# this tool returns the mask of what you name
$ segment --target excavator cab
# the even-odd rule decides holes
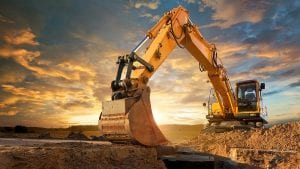
[[[231,118],[227,117],[225,120],[222,116],[222,110],[213,90],[210,93],[208,104],[208,115],[206,116],[209,122],[209,127],[212,123],[215,127],[217,124],[220,128],[225,129],[236,127],[242,128],[241,126],[246,128],[251,127],[261,127],[267,123],[266,118],[267,113],[266,111],[266,107],[263,105],[261,91],[266,88],[264,83],[260,83],[256,80],[246,80],[248,81],[243,81],[236,83],[236,87],[235,96],[237,98],[237,102],[236,111]],[[227,125],[220,124],[222,123]]]
[[[258,84],[260,83],[256,80],[248,80],[246,81],[238,82],[236,85],[237,110],[238,108],[236,115],[237,118],[240,118],[247,122],[266,122],[264,119],[265,112],[264,107],[262,101],[261,91],[265,88],[265,84],[264,83]]]
[[[259,106],[260,97],[259,92],[260,90],[258,86],[258,82],[254,80],[255,81],[248,81],[237,83],[236,90],[238,100],[237,105],[238,103],[238,112],[248,112],[252,111],[253,112],[258,112]]]

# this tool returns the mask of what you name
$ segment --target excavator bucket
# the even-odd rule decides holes
[[[154,120],[151,108],[150,101],[150,88],[148,87],[143,90],[141,95],[136,97],[132,97],[123,99],[108,101],[102,103],[102,113],[99,119],[99,128],[102,133],[108,140],[113,141],[136,141],[144,145],[153,146],[163,144],[168,142],[167,140],[158,127]]]

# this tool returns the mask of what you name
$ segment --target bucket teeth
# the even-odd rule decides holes
[[[106,134],[126,134],[127,132],[125,130],[125,121],[127,120],[125,115],[122,113],[118,113],[114,114],[102,114],[101,121],[101,129],[103,132],[104,130]]]

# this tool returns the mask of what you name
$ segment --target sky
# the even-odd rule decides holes
[[[268,111],[268,119],[271,123],[292,120],[300,120],[300,26],[300,0],[258,0],[254,1],[240,0],[155,0],[151,1],[129,0],[50,0],[46,1],[32,0],[0,0],[0,126],[7,126],[19,125],[49,127],[64,127],[69,125],[88,124],[97,124],[99,115],[101,111],[102,101],[109,100],[111,96],[110,83],[115,78],[117,67],[115,63],[118,56],[129,53],[145,35],[148,30],[155,24],[164,13],[179,5],[189,10],[191,19],[199,28],[203,36],[210,42],[216,44],[219,56],[223,62],[233,86],[236,82],[249,79],[256,79],[267,84],[263,94],[264,103]],[[206,72],[200,73],[196,60],[184,49],[176,48],[150,80],[149,84],[151,88],[151,101],[154,117],[158,124],[192,124],[205,123],[206,108],[202,106],[203,102],[207,102],[211,84],[207,82],[208,78]]]

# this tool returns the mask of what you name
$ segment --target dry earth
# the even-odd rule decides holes
[[[183,144],[183,145],[192,147],[194,149],[202,152],[206,152],[221,156],[228,157],[232,156],[232,152],[233,148],[239,148],[239,152],[241,152],[244,156],[244,158],[239,158],[240,162],[248,163],[253,166],[265,168],[300,168],[300,122],[290,122],[292,123],[274,125],[273,127],[266,129],[258,129],[247,131],[233,131],[221,133],[214,133],[203,131],[198,136]],[[256,149],[252,151],[247,151],[242,152],[243,149]]]
[[[106,145],[97,144],[87,141],[68,142],[60,141],[63,143],[54,143],[55,139],[50,143],[43,144],[45,142],[36,139],[37,143],[33,144],[28,144],[24,145],[15,143],[9,141],[10,144],[0,142],[0,168],[29,168],[27,169],[43,168],[47,169],[54,168],[80,168],[118,169],[145,168],[149,169],[160,168],[165,168],[163,162],[158,159],[156,148],[147,147],[135,145],[105,144]],[[268,129],[259,129],[247,131],[233,131],[222,133],[214,133],[202,131],[198,132],[198,136],[179,145],[190,147],[200,152],[205,152],[219,156],[234,159],[236,162],[245,164],[249,168],[300,168],[300,122],[294,122],[292,123],[282,124],[276,125]],[[180,133],[176,135],[176,132],[170,133],[170,127],[165,130],[171,136],[176,136],[180,137]],[[190,131],[191,135],[195,133]],[[41,145],[39,142],[44,142]],[[236,167],[239,168],[245,168],[245,167]]]
[[[86,143],[80,143],[67,143],[45,144],[41,146],[0,146],[0,163],[1,169],[12,169],[17,168],[34,169],[38,168],[49,169],[95,169],[122,169],[145,168],[149,169],[164,168],[164,165],[162,161],[157,160],[156,149],[154,148],[146,148],[141,146],[123,145],[101,145]]]

